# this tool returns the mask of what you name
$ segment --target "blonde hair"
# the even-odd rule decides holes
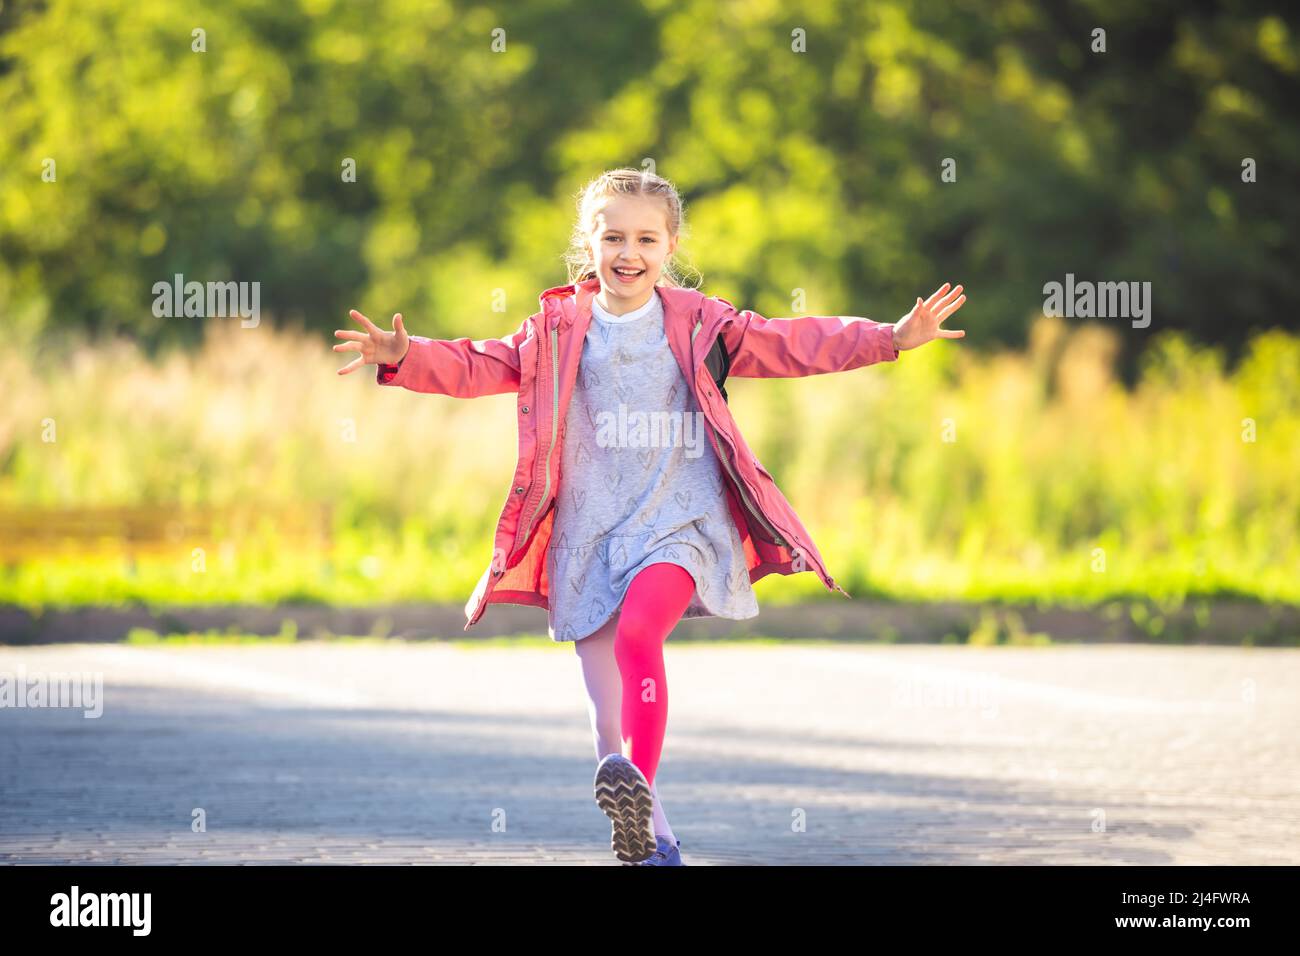
[[[577,216],[566,258],[570,284],[584,282],[596,276],[593,255],[588,245],[594,225],[596,212],[608,197],[634,195],[660,199],[665,204],[666,220],[670,236],[686,235],[680,196],[671,182],[649,171],[624,167],[605,172],[591,181],[577,193]],[[665,262],[655,285],[685,288],[687,275],[678,269],[678,253],[674,252]],[[698,284],[700,276],[692,267],[688,272]]]

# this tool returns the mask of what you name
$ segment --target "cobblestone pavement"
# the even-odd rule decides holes
[[[658,788],[688,864],[1296,864],[1300,855],[1300,653],[1288,650],[1119,646],[1004,648],[806,644],[672,644],[666,657],[672,704]],[[0,679],[23,686],[54,673],[102,675],[102,716],[85,717],[85,707],[0,707],[0,863],[564,863],[618,865],[608,848],[609,825],[590,795],[595,757],[576,654],[544,640],[529,645],[471,648],[442,644],[303,642],[295,645],[156,647],[87,644],[0,648]],[[191,821],[201,810],[207,828],[196,833]]]

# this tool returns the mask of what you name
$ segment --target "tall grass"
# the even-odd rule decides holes
[[[1136,389],[1125,391],[1112,372],[1118,340],[1113,328],[1040,318],[1025,352],[985,356],[959,342],[936,342],[886,365],[801,380],[729,381],[730,404],[746,436],[813,533],[832,574],[853,594],[922,599],[1034,599],[1066,603],[1137,594],[1176,601],[1189,594],[1239,594],[1271,600],[1300,601],[1300,382],[1300,340],[1277,331],[1258,336],[1231,373],[1217,352],[1196,348],[1176,332],[1157,335]],[[81,504],[260,505],[272,511],[302,499],[335,504],[337,548],[329,560],[275,539],[191,543],[207,552],[205,571],[194,571],[190,548],[131,568],[115,555],[29,562],[0,571],[0,601],[36,606],[93,602],[464,601],[491,557],[492,531],[514,470],[516,401],[509,395],[466,401],[378,387],[371,368],[340,379],[331,340],[276,331],[266,320],[255,330],[214,322],[202,349],[146,360],[130,342],[73,346],[52,355],[16,350],[0,355],[0,508]],[[812,574],[768,578],[758,586],[761,600],[791,600],[826,594]]]

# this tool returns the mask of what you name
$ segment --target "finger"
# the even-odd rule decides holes
[[[369,337],[366,333],[358,332],[354,330],[336,330],[334,334],[336,337],[350,340],[363,341],[367,340]]]
[[[949,304],[938,313],[940,323],[960,308],[967,298],[963,295]]]
[[[925,304],[928,306],[935,304],[951,286],[946,282],[927,299]]]
[[[962,285],[956,285],[936,304],[936,308],[940,310],[955,300],[963,290]]]
[[[331,349],[336,352],[351,351],[363,352],[363,343],[351,341],[338,344]]]
[[[955,330],[941,329],[937,332],[938,337],[947,338],[960,338],[965,336],[965,330]]]
[[[347,374],[359,367],[366,364],[363,357],[359,356],[346,366],[338,370],[338,374],[343,375]]]
[[[393,330],[401,334],[405,332],[401,312],[394,315],[392,323]]]
[[[363,314],[356,310],[351,310],[349,314],[366,328],[369,332],[376,333],[380,331],[377,326]]]
[[[942,309],[960,294],[960,286],[950,290],[930,303],[931,308],[936,314],[942,311]]]

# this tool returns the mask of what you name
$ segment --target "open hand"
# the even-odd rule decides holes
[[[893,341],[894,347],[900,350],[913,349],[936,338],[959,338],[965,335],[964,330],[941,329],[939,324],[960,308],[966,299],[960,284],[950,289],[950,283],[945,283],[926,300],[918,298],[912,310],[894,325]]]
[[[348,374],[364,364],[397,364],[404,358],[409,344],[409,338],[404,328],[401,313],[395,314],[392,321],[393,332],[386,332],[379,328],[360,312],[352,309],[349,314],[365,328],[365,332],[343,329],[335,330],[335,337],[348,340],[332,347],[335,352],[356,351],[362,353],[346,366],[337,370],[340,375]]]

